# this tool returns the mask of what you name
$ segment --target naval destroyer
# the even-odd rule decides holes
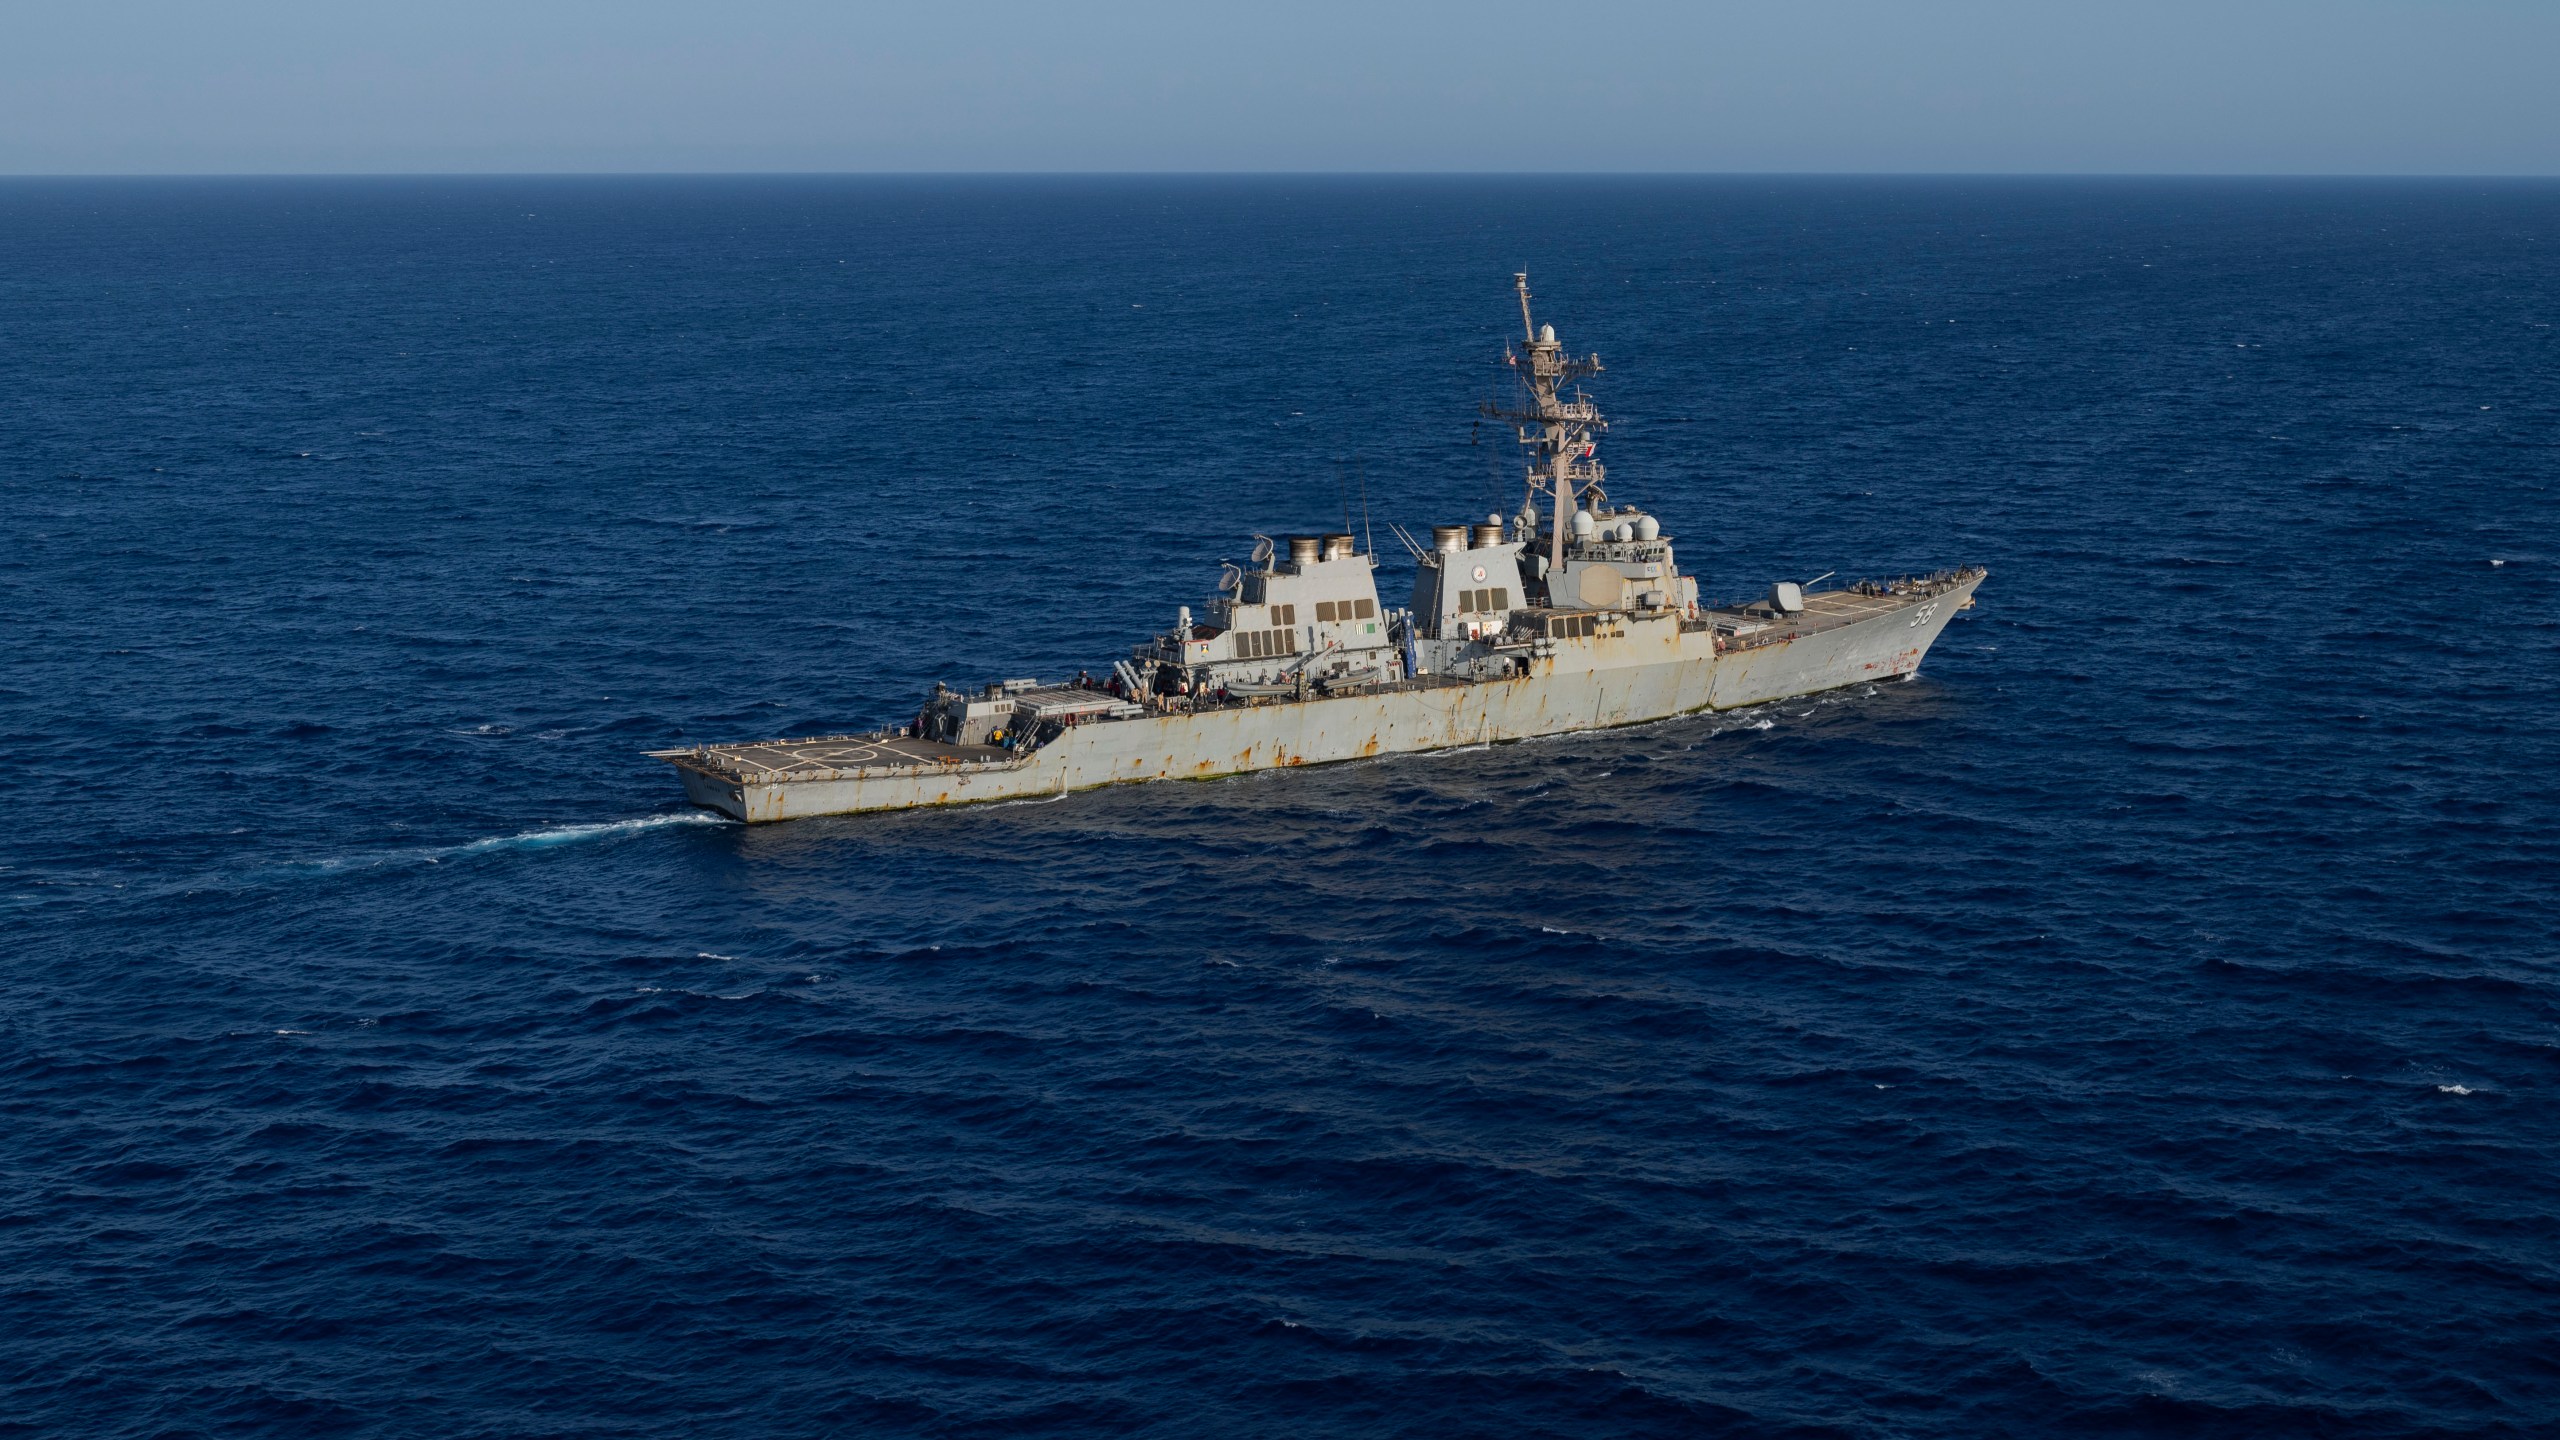
[[[1632,724],[1698,711],[1732,709],[1915,673],[1932,644],[1987,574],[1979,566],[1826,589],[1782,581],[1748,604],[1702,605],[1696,577],[1681,570],[1660,516],[1609,500],[1595,442],[1608,423],[1578,383],[1602,371],[1597,356],[1568,356],[1551,326],[1534,322],[1526,275],[1515,276],[1524,338],[1503,357],[1519,380],[1517,401],[1484,412],[1514,429],[1527,454],[1525,499],[1517,515],[1432,527],[1429,547],[1390,524],[1418,565],[1408,606],[1381,603],[1374,555],[1346,532],[1257,539],[1250,566],[1228,565],[1200,615],[1179,606],[1171,628],[1140,643],[1100,681],[1005,680],[961,690],[938,683],[910,723],[873,732],[650,752],[674,765],[692,802],[749,822],[1058,795],[1108,784],[1223,775]]]

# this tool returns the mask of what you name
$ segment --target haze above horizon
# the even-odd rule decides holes
[[[283,0],[229,13],[169,0],[113,0],[21,15],[0,61],[0,174],[731,172],[1707,172],[2474,175],[2560,174],[2560,90],[2539,73],[2560,49],[2560,6],[2488,0],[2434,6],[2383,0],[2132,7],[1963,0],[1926,8],[1875,0],[1817,0],[1780,10],[1637,0],[1571,12],[1501,0],[1470,6],[1315,2],[1235,14],[1146,0],[1080,13],[1013,0],[939,8],[760,0],[712,14],[665,0],[508,5],[469,0],[398,14]]]

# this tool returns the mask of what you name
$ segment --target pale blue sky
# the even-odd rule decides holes
[[[2293,0],[2087,4],[2061,0],[1768,0],[1764,3],[1338,3],[904,3],[424,0],[404,6],[299,0],[223,4],[141,0],[10,0],[0,12],[0,173],[664,171],[1502,170],[2560,174],[2560,0]]]

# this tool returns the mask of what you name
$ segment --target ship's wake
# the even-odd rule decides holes
[[[516,849],[536,849],[576,843],[671,826],[690,825],[731,825],[740,823],[716,812],[697,810],[613,821],[563,826],[470,842],[412,854],[430,861]]]
[[[447,845],[328,856],[290,863],[279,868],[285,873],[321,876],[356,873],[407,864],[436,864],[513,851],[538,850],[614,838],[669,827],[705,825],[732,825],[740,823],[708,810],[691,810],[619,820],[557,826]]]

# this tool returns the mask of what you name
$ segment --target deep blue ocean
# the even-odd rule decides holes
[[[0,1434],[36,1436],[2529,1436],[2560,1427],[2560,183],[1972,180],[530,179],[0,182],[0,797]],[[1709,596],[1979,562],[1992,576],[1913,683],[1544,742],[950,812],[742,827],[694,810],[648,749],[903,721],[932,682],[1101,670],[1267,534],[1376,524],[1388,596],[1410,584],[1385,520],[1413,527],[1518,507],[1515,446],[1482,429],[1521,270],[1570,349],[1600,352],[1612,495],[1660,512]]]

